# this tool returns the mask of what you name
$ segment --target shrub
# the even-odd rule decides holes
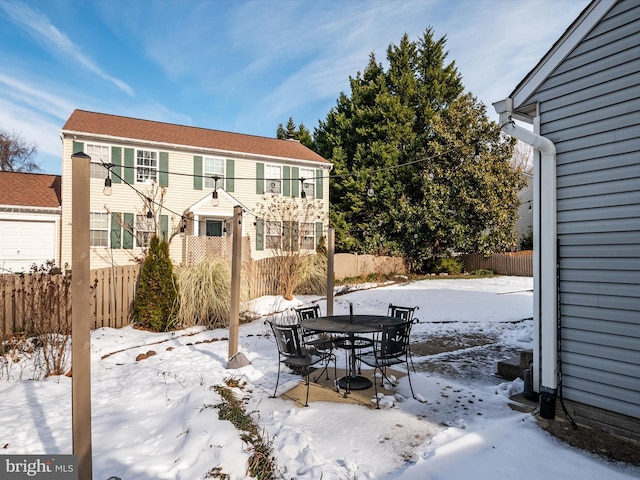
[[[133,316],[135,323],[140,326],[156,331],[165,331],[174,326],[178,311],[178,301],[176,280],[169,254],[169,244],[165,241],[161,241],[155,234],[151,239],[148,251],[141,270],[134,301]]]
[[[462,259],[458,258],[450,257],[443,257],[436,260],[434,269],[436,273],[446,273],[452,275],[457,275],[463,272],[464,265]]]
[[[472,272],[471,271],[471,275],[478,276],[482,276],[493,275],[495,274],[493,270],[487,269],[479,269]]]
[[[532,250],[533,248],[533,231],[530,229],[527,234],[522,236],[520,240],[520,249],[523,250]]]

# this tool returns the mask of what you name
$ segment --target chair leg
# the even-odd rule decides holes
[[[407,375],[412,395],[413,398],[416,399],[416,397],[413,389],[411,380],[410,375],[410,370],[409,365],[407,360],[406,364],[407,368]],[[415,370],[414,368],[414,372],[415,374]]]
[[[375,398],[376,398],[376,409],[380,409],[379,402],[379,398],[377,388],[377,382],[375,378],[376,370],[377,372],[377,368],[378,367],[374,368],[373,377],[374,375],[373,381]]]
[[[310,386],[309,374],[309,370],[307,368],[306,381],[306,395],[304,407],[308,407],[309,388]]]
[[[276,398],[276,394],[278,385],[279,384],[280,368],[280,362],[278,362],[278,370],[276,383],[275,387],[274,392],[271,398]]]

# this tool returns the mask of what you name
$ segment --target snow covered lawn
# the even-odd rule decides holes
[[[522,390],[522,381],[506,382],[489,375],[481,382],[463,382],[441,375],[419,371],[411,376],[418,400],[411,398],[406,377],[401,379],[395,396],[386,398],[388,407],[377,411],[358,405],[311,401],[308,409],[282,398],[271,399],[277,371],[277,351],[263,321],[291,315],[290,306],[318,300],[324,313],[327,307],[323,299],[303,297],[287,303],[278,297],[264,297],[253,302],[252,309],[263,317],[240,327],[240,349],[252,364],[237,370],[226,370],[228,347],[226,331],[197,328],[160,334],[125,328],[92,331],[93,479],[104,480],[114,475],[124,480],[174,479],[191,480],[202,478],[216,466],[232,479],[245,479],[249,450],[231,423],[218,419],[218,410],[210,407],[221,402],[213,387],[232,377],[245,383],[236,393],[246,396],[247,407],[271,444],[282,479],[456,479],[460,478],[537,480],[541,478],[612,480],[639,478],[638,468],[607,463],[564,445],[537,427],[534,417],[509,409],[509,395]],[[431,335],[479,333],[497,338],[500,344],[513,349],[532,348],[532,316],[532,278],[498,277],[489,279],[436,279],[353,291],[335,298],[334,314],[347,313],[351,302],[356,313],[385,313],[389,303],[419,307],[416,316],[422,321],[413,328],[414,337],[425,339]],[[71,378],[56,376],[40,382],[28,381],[28,366],[16,364],[13,378],[0,380],[0,446],[3,454],[72,453],[71,410]],[[280,380],[279,393],[295,385],[301,379],[285,369]],[[136,362],[138,354],[156,352]],[[415,363],[429,359],[417,357]]]

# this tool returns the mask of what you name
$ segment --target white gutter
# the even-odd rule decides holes
[[[507,98],[493,104],[496,111],[500,116],[500,125],[502,131],[532,146],[540,152],[542,160],[538,160],[538,155],[534,155],[534,177],[538,177],[534,184],[534,285],[538,285],[534,290],[534,323],[539,326],[539,363],[539,369],[534,369],[534,385],[538,384],[535,374],[540,371],[540,393],[555,396],[558,378],[557,371],[557,317],[558,313],[557,256],[556,173],[556,146],[548,139],[516,125],[513,119],[513,99]]]

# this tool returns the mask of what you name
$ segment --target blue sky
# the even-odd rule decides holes
[[[37,159],[44,173],[61,174],[60,130],[74,108],[242,133],[273,137],[279,123],[285,124],[290,116],[312,130],[324,119],[342,91],[349,93],[348,79],[364,69],[371,51],[386,66],[386,48],[407,33],[412,41],[420,38],[427,27],[433,27],[436,38],[447,35],[448,60],[456,62],[466,88],[487,105],[489,118],[497,120],[491,103],[506,97],[590,2],[586,0],[332,0],[318,1],[284,0],[229,1],[179,0],[40,0],[24,1],[0,0],[0,127],[38,145]]]

